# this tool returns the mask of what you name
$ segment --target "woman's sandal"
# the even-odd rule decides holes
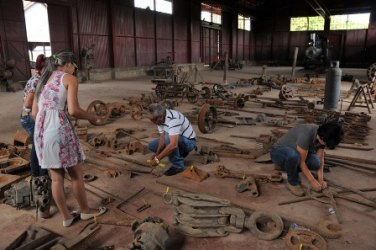
[[[63,220],[63,226],[66,227],[70,227],[72,224],[80,219],[80,213],[78,212],[73,212],[71,213],[73,217],[73,218],[65,220]]]
[[[81,220],[88,220],[94,217],[97,217],[103,214],[107,211],[107,208],[105,207],[99,207],[98,210],[100,212],[96,213],[90,214],[81,213],[80,216]]]

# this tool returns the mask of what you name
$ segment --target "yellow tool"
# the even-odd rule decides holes
[[[166,167],[166,164],[161,162],[159,162],[158,165],[159,167],[164,168]],[[151,160],[147,160],[147,163],[150,164],[151,164],[152,161]]]

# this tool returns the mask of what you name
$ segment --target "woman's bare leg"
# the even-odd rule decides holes
[[[98,209],[93,209],[88,206],[87,198],[83,178],[83,170],[82,165],[76,165],[78,166],[68,168],[68,172],[71,178],[72,183],[72,187],[73,193],[80,207],[82,213],[94,213],[98,212]]]
[[[65,220],[73,218],[73,217],[68,209],[66,204],[66,200],[64,190],[64,170],[62,169],[50,169],[49,171],[52,183],[51,182],[52,195],[57,206],[64,219]]]

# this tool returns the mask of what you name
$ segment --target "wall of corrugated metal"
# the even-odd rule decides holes
[[[290,32],[290,18],[287,16],[275,15],[272,11],[269,15],[261,14],[257,20],[255,32],[256,38],[256,60],[262,62],[274,62],[280,65],[291,65],[293,58],[294,47],[299,47],[298,63],[303,61],[306,46],[309,40],[309,36],[311,32]],[[326,32],[324,31],[314,32],[319,36],[328,38],[330,46],[330,54],[332,60],[340,60],[342,67],[367,67],[372,63],[376,61],[376,18],[372,16],[376,16],[376,10],[371,14],[371,22],[368,30],[364,30],[330,31]],[[306,14],[311,13],[307,10],[293,13],[295,14]]]
[[[28,57],[27,38],[26,31],[25,20],[22,1],[6,1],[2,0],[0,3],[0,62],[1,64],[7,60],[12,59],[16,59],[16,64],[13,73],[14,75],[13,80],[27,80],[30,76],[30,67]]]

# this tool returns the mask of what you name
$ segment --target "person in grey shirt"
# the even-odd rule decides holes
[[[337,122],[329,122],[319,126],[315,124],[300,124],[291,129],[279,139],[277,141],[273,146],[270,153],[272,161],[287,173],[288,179],[287,188],[294,194],[298,196],[304,196],[304,189],[300,186],[299,173],[301,171],[307,179],[313,190],[318,191],[325,189],[328,186],[324,180],[323,170],[324,166],[324,148],[334,149],[340,142],[343,138],[343,131],[341,125]],[[317,171],[317,181],[310,171],[310,170]]]
[[[159,133],[159,138],[149,143],[149,150],[155,153],[150,160],[151,165],[158,165],[160,160],[167,156],[172,164],[172,166],[164,172],[164,175],[170,176],[181,172],[185,170],[184,159],[196,146],[196,135],[189,120],[184,115],[177,111],[172,109],[167,109],[158,103],[154,103],[149,106],[149,118],[155,125],[156,123]]]

